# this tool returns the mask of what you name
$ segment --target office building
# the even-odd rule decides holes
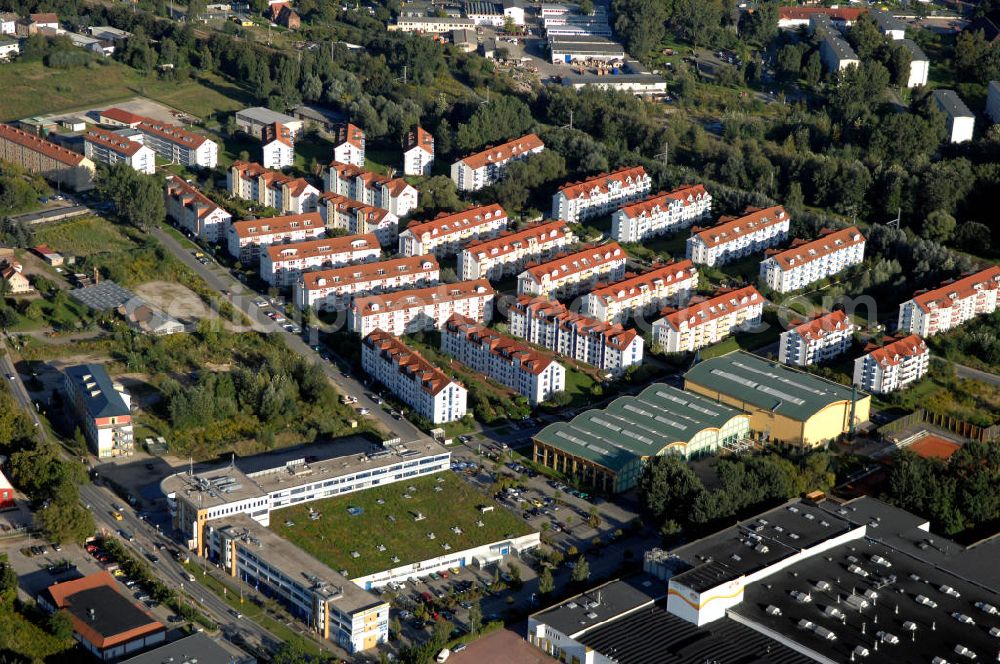
[[[665,315],[653,323],[653,340],[667,353],[692,352],[716,343],[741,330],[748,329],[760,324],[765,300],[755,287],[749,286],[736,290],[724,291],[706,299],[691,300],[687,305],[677,309],[665,310]]]
[[[494,237],[507,228],[510,222],[506,212],[496,203],[463,210],[455,213],[441,213],[431,220],[422,222],[414,221],[404,230],[399,233],[399,254],[411,256],[431,253],[439,257],[458,252],[464,245],[474,240]]]
[[[317,311],[347,309],[355,298],[406,289],[421,288],[436,285],[440,277],[438,261],[430,254],[422,256],[406,257],[329,269],[315,270],[303,273],[295,283],[294,300],[299,309],[310,307]]]
[[[554,221],[526,225],[519,230],[503,233],[490,239],[479,239],[468,242],[459,257],[459,276],[463,279],[485,278],[495,280],[519,274],[530,263],[550,260],[559,252],[574,244],[576,239],[566,222]]]
[[[315,212],[288,216],[236,221],[232,222],[227,229],[227,241],[229,254],[238,259],[245,265],[256,265],[264,247],[276,244],[300,242],[305,240],[325,237],[326,229],[320,214]]]
[[[871,400],[870,395],[743,351],[737,351],[722,356],[703,360],[692,367],[684,376],[684,390],[696,392],[751,414],[751,428],[761,439],[814,448],[837,439],[869,419]]]
[[[115,134],[109,131],[95,127],[88,130],[84,133],[84,153],[86,157],[96,163],[111,165],[120,162],[126,163],[133,169],[145,174],[152,175],[156,172],[155,151],[140,142],[136,142]]]
[[[606,173],[578,182],[564,185],[552,197],[552,218],[574,223],[605,214],[617,209],[622,206],[636,201],[648,194],[652,186],[652,180],[642,166],[622,168],[611,173]]]
[[[329,165],[325,179],[326,191],[338,194],[387,210],[398,218],[404,217],[418,206],[418,190],[401,178],[391,178],[366,170],[362,167],[335,161]]]
[[[684,229],[701,220],[707,218],[711,210],[712,198],[702,185],[686,185],[669,192],[659,193],[644,200],[621,208],[612,217],[612,238],[623,243],[639,243],[646,239]]]
[[[380,244],[374,234],[333,237],[325,237],[284,244],[267,246],[260,253],[260,273],[263,280],[270,285],[280,287],[292,287],[303,273],[316,269],[337,267],[377,260],[381,252]]]
[[[59,186],[78,191],[92,189],[95,170],[94,162],[85,156],[52,143],[34,134],[26,132],[6,124],[0,124],[0,160],[20,167],[31,173],[39,174]]]
[[[282,214],[297,215],[314,212],[319,208],[320,191],[303,178],[294,178],[279,171],[267,168],[258,163],[234,161],[227,173],[227,189],[234,197],[254,202],[262,206],[273,208]]]
[[[958,143],[972,140],[975,122],[975,116],[954,90],[942,89],[935,89],[932,93],[936,108],[945,115],[948,140],[952,143]]]
[[[449,318],[441,332],[441,350],[473,370],[505,386],[526,397],[533,407],[547,400],[554,394],[565,390],[565,368],[550,355],[536,350],[520,340],[504,335],[479,323],[474,319],[456,314]]]
[[[599,282],[618,281],[624,277],[627,257],[623,249],[615,242],[598,246],[590,246],[575,252],[557,257],[540,265],[528,266],[518,277],[518,295],[544,295],[552,297],[566,297],[591,289]]]
[[[364,337],[377,329],[399,336],[423,330],[439,330],[454,313],[487,324],[492,320],[495,291],[487,280],[480,279],[355,298],[348,313],[349,329]]]
[[[779,359],[780,363],[801,367],[827,362],[845,353],[852,345],[855,326],[848,316],[841,309],[817,317],[783,332],[780,337],[779,346]]]
[[[403,147],[404,175],[430,176],[435,157],[434,136],[419,126],[413,131],[409,132]]]
[[[900,304],[898,322],[898,329],[925,338],[957,327],[978,316],[992,314],[997,308],[1000,291],[1000,267],[993,266],[945,283],[935,289],[916,293],[913,298]]]
[[[738,217],[727,216],[721,217],[717,225],[707,228],[695,228],[686,245],[686,256],[695,263],[712,266],[721,265],[756,254],[783,243],[788,237],[791,219],[781,205],[763,209],[759,208],[747,208],[743,215]]]
[[[833,276],[852,266],[862,263],[864,258],[865,238],[855,226],[836,231],[823,230],[818,239],[811,241],[795,240],[789,249],[780,251],[770,250],[769,255],[760,265],[760,277],[769,288],[779,293],[786,293],[801,289],[820,280]]]
[[[595,319],[608,322],[625,323],[631,319],[657,312],[667,304],[681,304],[696,290],[699,276],[697,270],[689,260],[682,260],[629,277],[594,290],[582,298],[581,310]]]
[[[363,339],[362,346],[362,367],[366,375],[383,385],[403,402],[410,406],[416,414],[433,424],[452,422],[463,418],[467,411],[467,390],[459,383],[450,379],[445,373],[425,360],[418,352],[409,348],[398,338],[377,329]]]
[[[64,382],[65,402],[74,413],[77,421],[88,442],[91,452],[101,459],[133,454],[134,442],[130,396],[121,385],[113,381],[103,366],[90,364],[70,366],[64,369]]]
[[[543,347],[557,354],[597,367],[613,376],[619,376],[631,367],[642,365],[644,340],[635,330],[623,328],[620,324],[613,324],[571,312],[562,303],[542,297],[521,296],[509,311],[509,331],[511,335]]]
[[[897,340],[891,340],[883,346],[872,344],[865,348],[866,354],[856,359],[854,365],[853,384],[867,391],[879,394],[885,394],[908,387],[912,383],[921,379],[929,370],[930,353],[926,343],[917,335],[912,334]]]
[[[451,177],[460,192],[476,191],[492,184],[498,180],[504,168],[513,163],[544,150],[545,145],[537,135],[529,134],[521,137],[467,156],[453,163],[451,167]]]
[[[206,242],[213,243],[225,240],[232,217],[227,211],[200,192],[197,188],[180,177],[171,175],[167,178],[165,186],[165,205],[167,216],[177,224],[180,228]]]

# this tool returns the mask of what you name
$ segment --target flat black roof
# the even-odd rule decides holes
[[[347,456],[376,452],[382,448],[362,438],[353,436],[347,438],[317,443],[308,443],[261,453],[246,457],[237,457],[234,462],[237,469],[249,476],[259,473],[283,468],[290,462],[302,460],[312,464]]]
[[[557,605],[536,613],[534,617],[538,620],[569,636],[576,634],[640,608],[666,596],[667,582],[646,574],[640,574],[625,579],[615,580],[564,601]]]
[[[69,596],[67,609],[71,614],[106,638],[115,636],[157,622],[125,597],[110,587],[104,585],[81,591]],[[90,608],[94,610],[93,619],[89,612]]]
[[[748,664],[806,664],[813,661],[766,636],[729,619],[724,619],[699,627],[667,612],[661,602],[596,628],[579,638],[581,643],[622,664],[702,664],[709,662]]]
[[[203,633],[197,632],[190,635],[126,660],[121,661],[120,664],[162,664],[171,663],[182,664],[196,662],[200,664],[235,664],[239,662],[255,661],[247,655],[239,657],[233,652],[227,649]]]

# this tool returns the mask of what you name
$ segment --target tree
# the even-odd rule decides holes
[[[98,177],[97,187],[100,194],[110,200],[114,205],[118,216],[124,221],[138,228],[146,230],[164,220],[166,215],[163,196],[159,182],[155,177],[140,173],[124,162],[118,162],[107,168],[103,168]]]
[[[545,566],[542,571],[539,577],[538,592],[543,595],[549,595],[555,588],[554,578],[551,569],[547,566]]]
[[[933,210],[926,218],[921,228],[920,235],[929,240],[937,242],[946,242],[951,238],[955,230],[956,224],[955,218],[947,212],[943,210]]]
[[[649,55],[661,42],[665,34],[665,23],[667,16],[665,4],[656,0],[612,0],[611,6],[614,17],[615,31],[623,40],[629,53],[641,59]]]
[[[438,175],[428,179],[420,186],[420,204],[419,213],[424,217],[431,217],[442,212],[454,212],[462,210],[466,205],[459,197],[457,187],[450,177]]]
[[[963,251],[985,253],[991,249],[991,230],[987,225],[974,221],[970,221],[959,224],[955,237],[955,244]]]
[[[759,3],[754,9],[741,13],[738,29],[740,35],[745,41],[762,46],[768,45],[778,32],[778,4],[772,0]]]
[[[587,582],[590,576],[589,564],[584,556],[582,554],[576,562],[572,570],[571,579],[573,582],[581,584]]]
[[[783,45],[777,52],[777,67],[780,75],[787,79],[796,79],[800,74],[802,69],[803,47],[800,43]]]
[[[76,487],[69,485],[64,485],[57,495],[51,499],[48,505],[35,514],[35,522],[52,542],[70,542],[81,543],[94,532],[95,527],[92,514],[79,503],[79,498]]]
[[[592,528],[596,529],[600,527],[601,523],[601,519],[596,506],[591,506],[589,510],[588,517],[588,523]]]
[[[501,142],[525,134],[534,123],[529,107],[517,97],[503,97],[493,98],[490,102],[478,106],[466,123],[461,125],[456,133],[456,144],[460,150],[472,150],[480,148],[487,144]]]
[[[61,641],[67,641],[73,637],[74,627],[72,619],[66,609],[61,609],[50,614],[47,620],[47,627],[49,632],[57,639]]]
[[[482,626],[482,611],[479,599],[471,602],[468,612],[468,619],[470,632],[474,635],[478,633]]]

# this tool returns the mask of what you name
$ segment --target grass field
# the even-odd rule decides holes
[[[136,246],[117,227],[103,218],[88,216],[48,225],[42,225],[34,232],[38,242],[46,244],[55,251],[66,255],[83,257],[101,253],[111,253],[132,248]]]
[[[446,554],[445,543],[455,552],[494,542],[509,536],[520,536],[532,532],[528,526],[492,499],[480,493],[450,472],[445,472],[370,489],[357,493],[282,510],[272,521],[271,529],[337,571],[346,570],[351,579],[408,563],[425,560]],[[477,505],[494,505],[493,511],[480,515]],[[349,507],[360,507],[364,512],[354,517],[347,512]],[[318,520],[310,520],[309,507],[322,515]],[[420,521],[414,521],[418,512],[426,517]],[[456,526],[462,531],[460,535],[451,530]],[[430,539],[427,533],[434,533],[435,539]],[[393,556],[398,556],[399,562],[393,562]]]
[[[41,62],[18,62],[0,66],[0,90],[5,91],[0,104],[0,120],[4,121],[37,115],[83,109],[136,96],[145,96],[199,117],[204,117],[222,111],[234,111],[247,105],[253,98],[246,90],[215,75],[202,76],[199,80],[177,81],[159,79],[155,76],[145,77],[137,71],[119,63],[108,61],[93,67],[66,69],[47,68]]]

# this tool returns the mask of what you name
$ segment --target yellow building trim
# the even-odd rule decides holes
[[[714,595],[700,603],[694,603],[675,589],[668,590],[668,595],[677,597],[696,610],[700,610],[708,604],[713,601],[721,599],[731,599],[738,596],[743,592],[742,586],[739,590],[731,594],[725,595]]]

